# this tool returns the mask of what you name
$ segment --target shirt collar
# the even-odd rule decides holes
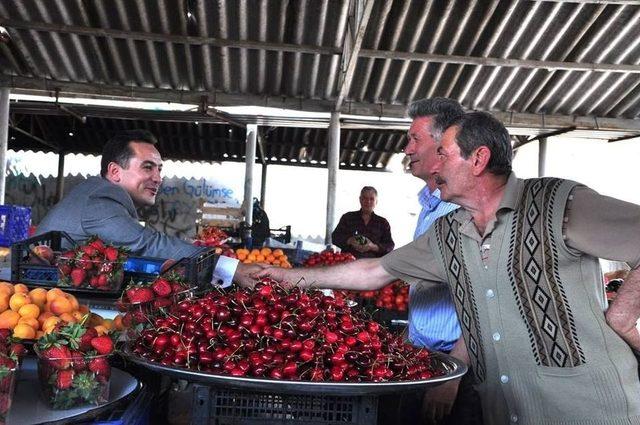
[[[515,210],[522,193],[524,186],[524,181],[517,178],[514,172],[511,172],[508,178],[504,194],[501,200],[497,211],[506,210]],[[453,217],[460,223],[471,223],[471,215],[465,208],[459,208]]]
[[[423,189],[418,193],[418,197],[420,205],[427,211],[430,212],[436,209],[441,202],[439,189],[436,188],[432,193],[426,184]]]

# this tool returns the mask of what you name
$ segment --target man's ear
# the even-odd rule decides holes
[[[107,169],[106,178],[110,181],[116,183],[120,181],[122,177],[121,174],[121,167],[115,162],[110,162]]]
[[[487,146],[481,146],[475,150],[472,154],[472,163],[474,175],[479,175],[485,170],[488,165],[491,156],[491,152]]]

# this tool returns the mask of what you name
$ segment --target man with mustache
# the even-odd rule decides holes
[[[128,130],[119,133],[109,140],[103,148],[100,177],[89,178],[72,189],[44,218],[37,228],[36,235],[55,230],[65,232],[76,241],[83,241],[94,235],[109,243],[130,249],[131,255],[175,259],[192,256],[205,250],[180,239],[141,225],[138,220],[137,207],[154,205],[161,182],[162,158],[156,147],[157,141],[154,135],[145,130]],[[214,275],[219,283],[230,283],[232,276],[239,280],[243,275],[243,271],[251,269],[233,259],[221,256],[217,259]]]
[[[452,293],[478,392],[482,401],[484,424],[514,424],[584,425],[591,424],[640,424],[640,383],[635,352],[640,351],[640,334],[636,326],[640,313],[640,250],[636,247],[640,236],[640,206],[604,196],[576,182],[555,178],[518,179],[511,170],[512,152],[509,134],[502,124],[487,113],[473,112],[464,115],[446,130],[437,151],[439,160],[432,169],[442,199],[460,205],[459,209],[439,219],[425,235],[379,259],[366,259],[327,268],[292,270],[265,269],[258,273],[279,280],[332,289],[368,290],[381,288],[391,280],[447,282]],[[598,257],[627,262],[631,269],[613,304],[607,305]]]

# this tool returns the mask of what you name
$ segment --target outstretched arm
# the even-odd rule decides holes
[[[640,268],[636,268],[628,274],[623,284],[618,291],[615,299],[605,314],[608,325],[629,344],[633,350],[640,353],[640,334],[637,327],[637,322],[640,317]]]
[[[380,259],[363,259],[356,261],[328,267],[285,269],[277,267],[267,267],[254,274],[255,277],[269,277],[281,282],[287,282],[293,285],[298,285],[304,288],[311,287],[330,289],[365,290],[375,290],[383,287],[395,278],[382,267]]]

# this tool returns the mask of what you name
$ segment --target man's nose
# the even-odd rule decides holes
[[[403,151],[404,154],[409,155],[412,153],[413,153],[414,145],[413,141],[410,139],[409,138],[408,142]]]
[[[436,158],[436,160],[432,162],[434,163],[433,164],[431,168],[430,171],[431,174],[438,173],[441,169],[442,160],[440,158]]]
[[[162,181],[161,171],[158,169],[156,169],[152,177],[154,182],[156,182],[161,183]]]

